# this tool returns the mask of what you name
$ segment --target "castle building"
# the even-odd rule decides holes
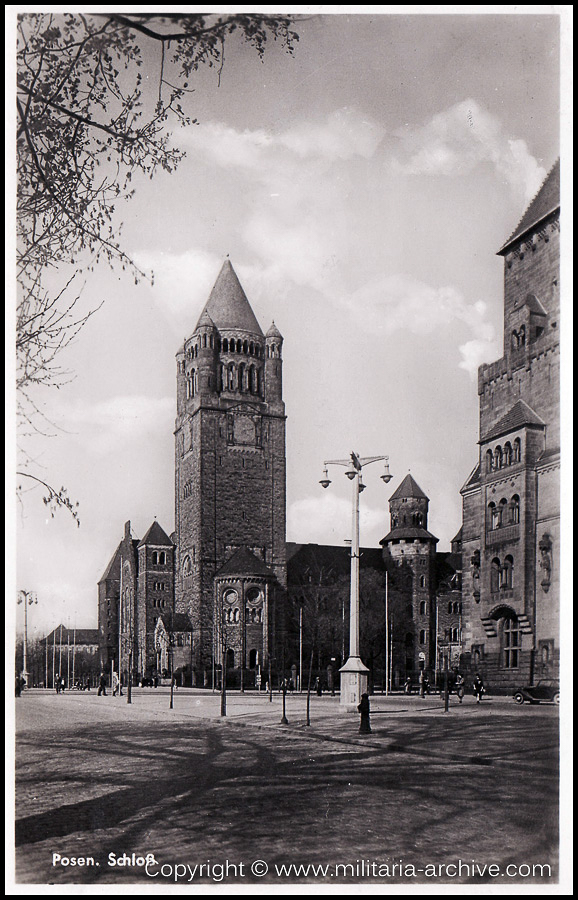
[[[499,251],[504,260],[504,340],[502,357],[494,363],[480,366],[478,377],[479,411],[479,460],[461,491],[463,499],[464,611],[464,646],[474,670],[480,672],[492,690],[507,692],[524,682],[558,675],[560,591],[559,566],[560,527],[559,332],[560,294],[559,275],[560,255],[559,234],[560,192],[558,161],[525,212],[517,228]]]
[[[120,657],[123,672],[129,664],[138,677],[166,668],[161,664],[180,646],[183,667],[188,667],[194,684],[214,683],[216,669],[222,666],[239,671],[241,683],[246,669],[256,671],[267,665],[283,625],[286,572],[285,516],[285,409],[282,397],[282,337],[274,322],[264,335],[231,264],[227,258],[194,329],[177,353],[177,412],[175,426],[175,532],[169,537],[155,521],[141,542],[133,538],[127,522],[124,536],[99,583],[99,627],[103,668]],[[190,647],[190,662],[185,662],[185,647]]]

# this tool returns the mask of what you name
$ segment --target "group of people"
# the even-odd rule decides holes
[[[452,678],[449,687],[450,694],[454,689],[460,703],[462,703],[465,692],[466,684],[464,676],[458,671]],[[473,693],[476,698],[477,703],[480,703],[485,690],[482,678],[480,674],[476,673],[472,686]],[[419,679],[419,691],[420,697],[430,693],[430,687],[429,680],[422,669]],[[411,676],[408,676],[404,684],[404,693],[411,694],[413,687]]]

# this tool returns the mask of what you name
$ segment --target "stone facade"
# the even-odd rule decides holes
[[[177,415],[175,425],[175,533],[169,538],[156,522],[141,542],[133,539],[127,522],[125,534],[99,584],[99,623],[102,666],[121,659],[121,669],[126,672],[130,654],[134,676],[140,678],[160,669],[162,660],[167,658],[167,641],[173,636],[173,665],[175,661],[175,646],[185,648],[181,654],[194,684],[213,683],[225,647],[231,670],[238,669],[241,682],[246,668],[254,670],[267,664],[278,633],[282,634],[286,585],[285,486],[285,409],[282,397],[282,337],[274,323],[264,335],[230,262],[226,260],[193,332],[177,353]],[[224,614],[237,610],[240,618],[222,623]],[[226,598],[235,594],[239,604],[228,607]]]
[[[463,487],[464,619],[464,647],[472,669],[481,673],[491,690],[507,692],[524,682],[558,675],[559,653],[560,440],[559,333],[560,296],[559,289],[559,166],[554,167],[514,233],[498,253],[504,258],[504,346],[502,359],[479,368],[478,382],[480,434],[478,464]]]

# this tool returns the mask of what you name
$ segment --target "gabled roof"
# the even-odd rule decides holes
[[[234,329],[251,333],[263,337],[263,333],[255,316],[243,289],[228,257],[222,267],[206,304],[202,312],[196,327],[200,325],[206,313],[218,329]]]
[[[468,477],[466,481],[460,491],[461,492],[465,491],[469,487],[480,484],[481,466],[479,462],[478,462]]]
[[[70,644],[70,646],[95,645],[99,643],[99,633],[98,629],[88,629],[84,628],[70,629],[60,624],[44,638],[41,642],[61,644]]]
[[[560,205],[560,160],[558,159],[546,177],[538,192],[527,208],[516,229],[499,251],[497,255],[503,255],[512,244],[521,238],[544,219],[558,209]]]
[[[120,580],[120,574],[121,544],[119,544],[104,573],[99,580],[98,584],[107,580]]]
[[[241,547],[233,553],[233,554],[217,572],[216,577],[244,575],[251,575],[261,577],[272,577],[272,573],[262,560],[258,559],[253,552],[246,547]]]
[[[325,583],[350,574],[351,566],[351,550],[349,546],[320,545],[315,543],[301,544],[286,542],[286,549],[288,584],[293,585],[302,584],[310,580],[314,583],[321,580]],[[383,559],[382,550],[378,548],[360,548],[359,569],[372,568],[383,569]]]
[[[407,474],[399,486],[389,499],[391,500],[398,499],[416,498],[430,500],[428,498],[410,474]]]
[[[173,543],[156,520],[155,520],[143,538],[138,545],[139,547],[144,545],[167,546],[173,546]]]
[[[529,309],[531,313],[536,314],[542,316],[547,316],[547,313],[544,307],[535,294],[529,293],[525,299],[525,306]]]
[[[426,539],[437,543],[439,539],[424,528],[417,526],[402,526],[392,529],[380,542],[382,545],[391,540],[406,539]]]
[[[520,399],[516,403],[480,440],[479,443],[483,443],[525,426],[535,426],[544,427],[545,423],[538,415],[524,400]]]

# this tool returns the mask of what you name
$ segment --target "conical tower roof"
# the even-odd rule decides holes
[[[410,474],[405,476],[402,482],[390,498],[390,500],[414,498],[430,500],[428,498]]]
[[[155,520],[139,544],[139,546],[147,545],[160,546],[174,546],[171,540],[156,520]]]
[[[206,312],[219,330],[236,329],[263,337],[262,331],[231,263],[227,257],[222,267],[206,304],[202,312],[196,327],[198,327]]]

